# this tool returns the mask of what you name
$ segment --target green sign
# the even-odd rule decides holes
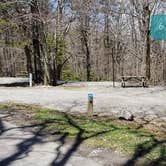
[[[151,29],[150,27],[151,34],[151,38],[155,40],[166,40],[166,15],[162,14],[157,14],[159,15],[155,15],[151,16]]]

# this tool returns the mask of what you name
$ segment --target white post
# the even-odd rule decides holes
[[[32,73],[30,73],[29,76],[29,86],[32,87]]]

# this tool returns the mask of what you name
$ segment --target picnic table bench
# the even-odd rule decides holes
[[[121,76],[121,87],[126,87],[126,82],[130,80],[136,80],[141,82],[142,87],[145,87],[146,85],[146,77],[144,76]]]

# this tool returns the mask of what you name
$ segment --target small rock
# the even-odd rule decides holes
[[[130,121],[134,120],[134,115],[128,111],[122,111],[119,116],[119,119],[122,119]]]

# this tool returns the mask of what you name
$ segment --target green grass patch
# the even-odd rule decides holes
[[[134,122],[130,122],[122,121],[118,119],[107,117],[89,117],[85,115],[80,115],[67,114],[59,111],[38,107],[36,106],[10,104],[6,105],[0,105],[0,110],[7,110],[11,109],[18,110],[24,110],[24,112],[34,115],[30,118],[32,118],[39,123],[46,123],[45,132],[52,133],[68,134],[68,139],[73,140],[79,139],[82,142],[84,142],[89,145],[95,147],[100,147],[109,148],[120,151],[126,155],[132,155],[139,156],[145,160],[147,165],[153,161],[159,163],[159,165],[165,164],[166,152],[165,141],[165,137],[158,139],[158,135],[156,133],[146,130],[143,128],[138,129],[138,125]]]

